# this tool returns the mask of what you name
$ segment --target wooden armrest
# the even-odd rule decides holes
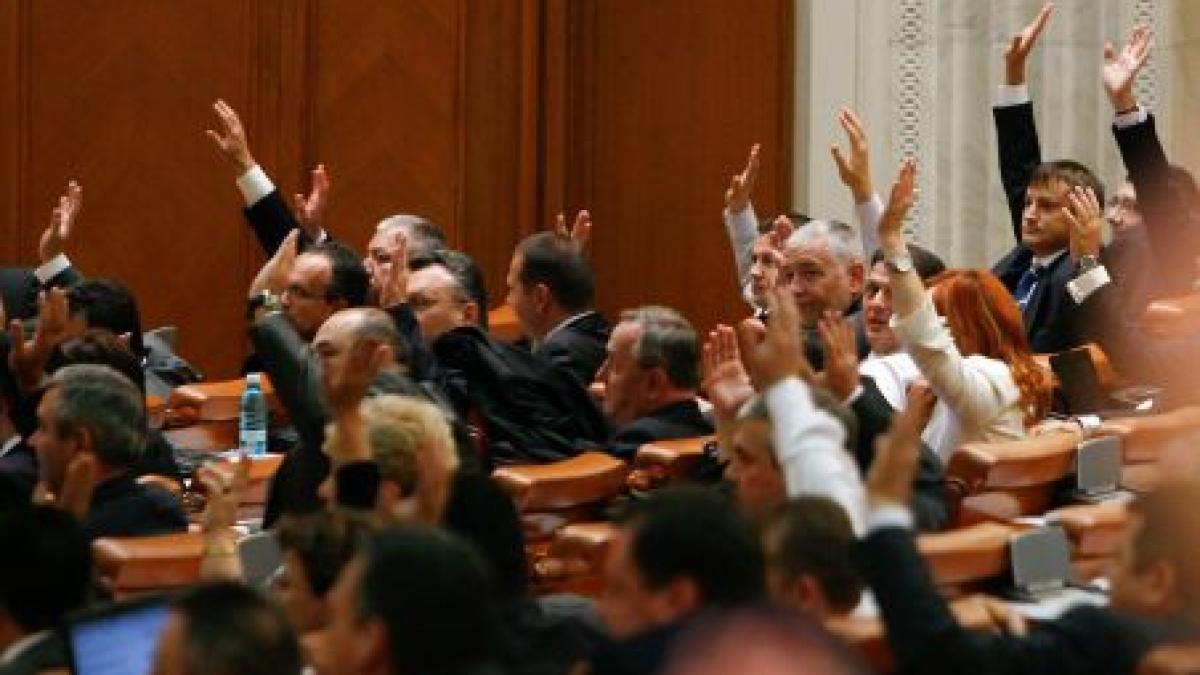
[[[199,575],[200,561],[203,549],[203,534],[199,532],[184,533],[144,537],[102,538],[93,542],[92,549],[98,570],[110,583],[114,590],[126,592],[179,587],[194,583]]]
[[[1114,502],[1095,504],[1074,505],[1058,509],[1047,514],[1047,520],[1060,524],[1066,532],[1072,544],[1075,557],[1111,556],[1116,550],[1128,520],[1128,512],[1125,502]]]
[[[949,531],[920,535],[917,540],[918,548],[926,560],[938,585],[952,585],[984,580],[1004,573],[1009,567],[1008,545],[1012,535],[1021,529],[1017,527],[989,522]]]
[[[581,559],[587,561],[593,570],[602,570],[609,546],[616,537],[617,526],[610,522],[591,522],[589,523],[576,523],[565,526],[557,532],[551,546],[551,554],[557,557]]]
[[[1104,422],[1101,427],[1101,432],[1121,437],[1123,445],[1123,459],[1125,463],[1153,462],[1158,460],[1167,446],[1178,440],[1188,439],[1200,433],[1200,406],[1186,406],[1162,414],[1114,419]]]
[[[497,468],[491,475],[513,498],[519,510],[523,512],[552,511],[605,502],[617,496],[625,483],[628,467],[623,461],[599,451],[589,451],[568,459],[541,465],[516,465]]]
[[[240,413],[241,398],[245,387],[245,382],[242,378],[227,381],[209,382],[181,386],[174,389],[167,401],[168,411],[192,409],[199,409],[198,419],[210,421],[219,420],[237,420]],[[261,389],[270,409],[278,411],[280,407],[269,378],[263,373],[261,380]]]
[[[654,465],[663,466],[672,471],[682,465],[698,462],[703,455],[705,445],[714,439],[713,435],[696,437],[664,440],[647,443],[639,447],[635,457],[635,466]]]
[[[183,487],[179,481],[169,477],[157,474],[146,474],[137,478],[137,482],[144,485],[152,485],[160,488],[170,493],[178,498],[182,498]]]
[[[1058,432],[1014,441],[964,444],[951,455],[946,471],[947,481],[960,483],[965,489],[964,496],[983,489],[1015,488],[1056,482],[1073,471],[1077,446],[1083,437],[1078,432]]]

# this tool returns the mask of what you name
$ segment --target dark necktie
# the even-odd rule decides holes
[[[1024,312],[1036,289],[1038,283],[1044,275],[1045,268],[1033,262],[1020,279],[1014,294],[1020,309]]]

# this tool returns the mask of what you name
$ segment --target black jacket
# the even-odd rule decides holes
[[[102,482],[95,489],[89,509],[82,523],[82,528],[87,538],[144,536],[173,533],[186,531],[189,521],[177,498],[160,487],[138,484],[132,474],[124,474]]]
[[[702,414],[696,399],[689,399],[663,407],[620,428],[606,447],[610,453],[625,460],[632,460],[641,444],[662,440],[699,437],[713,434],[715,430],[710,420]]]
[[[589,386],[595,378],[596,374],[606,357],[607,345],[611,330],[609,322],[597,311],[589,311],[566,324],[549,335],[545,341],[538,345],[534,353],[570,374],[585,387]]]
[[[1032,624],[1026,637],[965,631],[959,624],[936,589],[909,530],[893,527],[873,531],[858,544],[857,558],[864,577],[872,589],[886,628],[887,642],[901,672],[932,674],[949,673],[1044,675],[1089,675],[1133,673],[1142,657],[1160,641],[1182,636],[1185,631],[1165,623],[1153,623],[1125,616],[1103,607],[1085,606],[1072,609],[1053,621]]]

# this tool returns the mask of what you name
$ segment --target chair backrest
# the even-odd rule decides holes
[[[176,588],[192,584],[198,580],[203,546],[203,534],[198,531],[175,534],[141,537],[103,538],[93,541],[93,554],[100,574],[118,595]]]
[[[1055,484],[1073,472],[1077,447],[1082,438],[1079,433],[1057,432],[1015,441],[964,444],[952,454],[946,468],[947,501],[956,523],[969,524],[983,520],[1008,520],[1018,516],[1040,514],[1051,508]]]
[[[1009,570],[1009,542],[1012,536],[1022,530],[1020,526],[989,522],[985,522],[957,529],[920,535],[917,539],[918,548],[928,564],[936,584],[943,587],[957,587],[980,582],[998,577]]]
[[[498,467],[491,476],[514,500],[519,511],[524,513],[551,512],[605,503],[616,497],[622,490],[629,470],[626,463],[602,451],[589,451],[561,461],[537,465],[514,465]]]

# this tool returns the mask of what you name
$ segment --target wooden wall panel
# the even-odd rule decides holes
[[[577,0],[570,4],[565,22],[574,39],[567,46],[567,132],[558,160],[563,166],[562,200],[574,208],[586,206],[592,210],[595,226],[593,254],[601,307],[608,313],[651,302],[677,307],[703,331],[719,320],[728,321],[746,315],[735,284],[732,258],[720,217],[728,177],[743,164],[750,144],[763,143],[763,171],[754,202],[763,216],[785,208],[790,183],[792,38],[791,0],[753,0],[731,3],[721,0],[611,0],[604,2]]]

